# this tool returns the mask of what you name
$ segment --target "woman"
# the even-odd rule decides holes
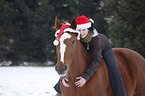
[[[102,57],[105,62],[107,66],[108,71],[111,84],[114,95],[115,96],[126,96],[126,93],[123,81],[121,75],[121,74],[118,69],[114,55],[114,54],[108,39],[105,35],[102,34],[97,32],[95,28],[93,27],[94,21],[92,19],[85,17],[87,16],[82,15],[82,16],[77,17],[77,30],[80,31],[81,41],[84,47],[90,52],[91,56],[91,58],[90,63],[88,67],[85,71],[83,75],[75,78],[79,80],[76,83],[75,81],[76,86],[81,87],[91,78],[96,71],[98,66],[100,64]],[[67,87],[69,87],[69,85],[65,82],[66,78],[63,78],[62,81],[63,85]],[[61,93],[59,87],[59,82],[55,87],[55,88],[57,91],[57,92]]]

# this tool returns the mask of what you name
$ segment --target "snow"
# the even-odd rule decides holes
[[[56,94],[56,92],[53,87],[57,82],[59,78],[59,77],[54,68],[55,67],[0,67],[0,96],[55,96]]]

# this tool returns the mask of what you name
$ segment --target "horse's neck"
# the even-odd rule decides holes
[[[73,61],[71,65],[69,70],[71,74],[69,74],[73,76],[72,77],[73,79],[77,77],[75,76],[81,76],[84,72],[88,65],[89,64],[90,56],[89,54],[83,46],[80,41],[77,41],[76,49],[74,54],[73,57]]]

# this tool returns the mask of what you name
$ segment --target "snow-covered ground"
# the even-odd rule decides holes
[[[56,91],[53,88],[53,87],[57,82],[59,78],[59,77],[54,68],[55,67],[0,67],[0,96],[54,96],[56,95]]]

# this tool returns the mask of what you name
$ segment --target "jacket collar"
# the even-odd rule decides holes
[[[98,33],[96,29],[94,27],[93,34],[94,32],[93,37],[94,37],[98,35]]]

